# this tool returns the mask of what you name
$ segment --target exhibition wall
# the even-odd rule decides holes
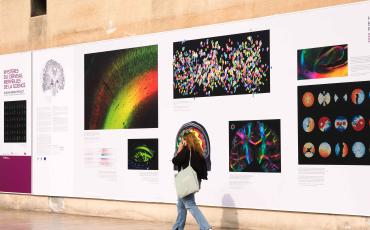
[[[0,119],[4,119],[3,138],[1,145],[2,164],[13,157],[32,157],[32,192],[30,188],[31,167],[13,167],[1,173],[13,181],[22,181],[22,188],[12,187],[12,183],[0,181],[0,189],[5,192],[29,193],[42,195],[154,202],[175,203],[174,170],[171,161],[174,154],[180,128],[189,123],[185,131],[196,133],[210,162],[209,180],[203,182],[197,198],[200,205],[358,215],[370,215],[367,205],[370,201],[367,195],[370,189],[361,179],[369,172],[369,105],[370,101],[369,86],[369,3],[360,3],[351,5],[173,31],[1,56],[0,67],[4,82],[1,93]]]

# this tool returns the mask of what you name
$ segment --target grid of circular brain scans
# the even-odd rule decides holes
[[[298,149],[299,155],[299,164],[341,165],[370,165],[370,159],[368,138],[370,133],[369,107],[370,103],[370,93],[369,91],[370,81],[364,82],[356,82],[303,86],[298,86],[298,123],[299,145]]]

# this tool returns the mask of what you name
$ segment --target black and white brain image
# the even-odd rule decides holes
[[[50,90],[53,96],[54,96],[60,91],[64,89],[65,83],[64,73],[61,64],[51,59],[51,60],[47,61],[43,71],[43,83],[42,87],[44,92]]]

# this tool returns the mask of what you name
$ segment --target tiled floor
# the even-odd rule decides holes
[[[95,217],[91,217],[72,215],[37,212],[0,209],[0,229],[3,230],[162,230],[171,229],[171,224],[167,224],[146,222],[130,221],[119,219]],[[198,229],[197,226],[192,225],[186,226],[186,230],[193,230]]]

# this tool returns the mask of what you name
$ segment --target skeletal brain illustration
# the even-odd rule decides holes
[[[51,60],[47,61],[43,71],[43,77],[42,75],[43,82],[42,87],[44,92],[49,91],[49,89],[54,97],[60,91],[64,89],[65,83],[64,73],[61,64],[51,59]]]

